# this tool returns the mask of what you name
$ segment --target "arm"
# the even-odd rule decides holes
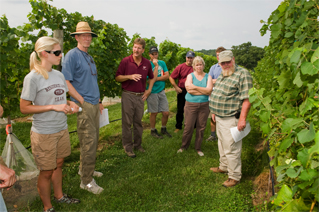
[[[155,62],[153,59],[153,63],[155,66],[155,70],[154,68],[153,75],[154,75],[152,79],[149,80],[149,85],[148,90],[145,91],[142,97],[143,101],[145,101],[151,93],[152,89],[153,86],[157,79],[158,71],[158,66],[157,59]]]
[[[84,99],[76,90],[70,82],[69,80],[66,80],[66,83],[68,87],[69,93],[69,94],[81,104],[85,103],[84,102]]]
[[[9,188],[6,190],[9,190],[12,185],[16,182],[15,171],[6,167],[6,166],[0,164],[0,188]]]
[[[246,125],[246,119],[251,106],[251,105],[249,101],[249,99],[244,99],[242,106],[240,117],[238,122],[238,126],[237,127],[239,131],[243,131],[245,129]]]
[[[119,75],[115,77],[115,79],[116,81],[121,83],[122,82],[129,80],[133,80],[137,82],[138,81],[140,80],[142,76],[139,74],[135,74],[131,75]]]
[[[164,72],[164,75],[160,77],[157,77],[157,81],[166,81],[169,77],[169,72]]]
[[[193,85],[192,82],[191,75],[188,75],[185,84],[187,90],[190,94],[195,95],[210,95],[212,91],[213,86],[212,81],[212,80],[211,76],[208,76],[207,84],[206,87],[201,87]],[[189,81],[189,76],[191,82],[186,82]]]
[[[178,87],[174,79],[170,76],[169,75],[169,80],[170,82],[173,86],[174,87],[177,94],[182,93],[182,92],[181,88]]]
[[[70,106],[66,104],[52,105],[33,105],[31,101],[20,99],[20,109],[21,113],[26,114],[34,114],[46,112],[53,110],[59,112],[64,112],[65,114],[70,113],[72,112]]]
[[[3,108],[0,104],[0,117],[2,117],[3,113]]]

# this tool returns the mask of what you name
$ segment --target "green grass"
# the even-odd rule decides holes
[[[144,115],[143,120],[145,128],[143,134],[143,141],[142,145],[146,151],[145,153],[136,152],[137,157],[133,159],[126,156],[122,147],[121,138],[121,121],[114,121],[100,130],[99,150],[97,156],[96,169],[105,174],[100,178],[95,178],[98,185],[105,189],[100,195],[92,194],[79,188],[81,178],[77,175],[79,163],[79,144],[76,132],[71,134],[72,154],[65,159],[63,186],[64,192],[82,200],[79,205],[67,205],[52,203],[57,211],[245,211],[254,210],[251,197],[252,191],[252,177],[258,175],[264,166],[261,162],[260,154],[255,152],[254,146],[260,141],[260,135],[255,129],[253,120],[251,120],[252,132],[243,140],[242,165],[243,176],[240,184],[233,188],[226,188],[221,185],[227,179],[227,175],[212,173],[208,168],[219,165],[219,158],[217,142],[205,142],[210,133],[210,126],[208,121],[202,146],[205,157],[199,157],[194,148],[194,136],[189,149],[183,153],[177,154],[182,138],[182,132],[174,133],[176,106],[176,93],[172,91],[167,93],[171,113],[167,126],[168,130],[173,136],[172,138],[156,139],[150,136],[149,121],[149,114]],[[13,131],[27,147],[30,143],[29,134],[31,123],[19,123],[14,125]],[[121,104],[108,106],[110,121],[121,117]],[[21,210],[40,211],[42,207],[42,201],[38,198]],[[76,130],[76,115],[68,115],[69,131]],[[157,118],[157,130],[161,125],[161,113]],[[4,142],[4,130],[1,128],[1,146]]]

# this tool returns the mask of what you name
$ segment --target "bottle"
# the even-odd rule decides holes
[[[82,112],[82,108],[80,106],[78,112]],[[73,108],[70,109],[73,111]]]

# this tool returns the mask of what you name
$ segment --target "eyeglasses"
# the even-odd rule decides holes
[[[61,50],[51,51],[46,51],[45,49],[45,52],[52,54],[56,55],[54,56],[58,56],[63,52]]]
[[[231,60],[226,62],[221,62],[220,65],[222,65],[222,66],[227,64],[227,65],[231,63],[233,61]]]
[[[97,71],[96,73],[93,73],[91,66],[88,60],[87,59],[88,56],[90,61],[92,64],[95,64],[93,59],[88,53],[84,52],[79,49],[79,50],[82,54],[89,66],[91,71],[91,73],[93,76],[97,75]]]

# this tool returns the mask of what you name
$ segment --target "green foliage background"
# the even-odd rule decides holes
[[[260,119],[260,128],[271,144],[268,154],[272,159],[270,164],[275,167],[278,182],[281,189],[275,197],[273,203],[276,210],[285,211],[308,211],[318,207],[319,195],[319,161],[318,102],[319,42],[319,26],[318,22],[319,10],[318,0],[284,0],[264,24],[260,31],[263,36],[268,31],[272,32],[269,45],[265,50],[265,56],[258,64],[253,75],[255,84],[249,93],[252,104],[252,113]]]

